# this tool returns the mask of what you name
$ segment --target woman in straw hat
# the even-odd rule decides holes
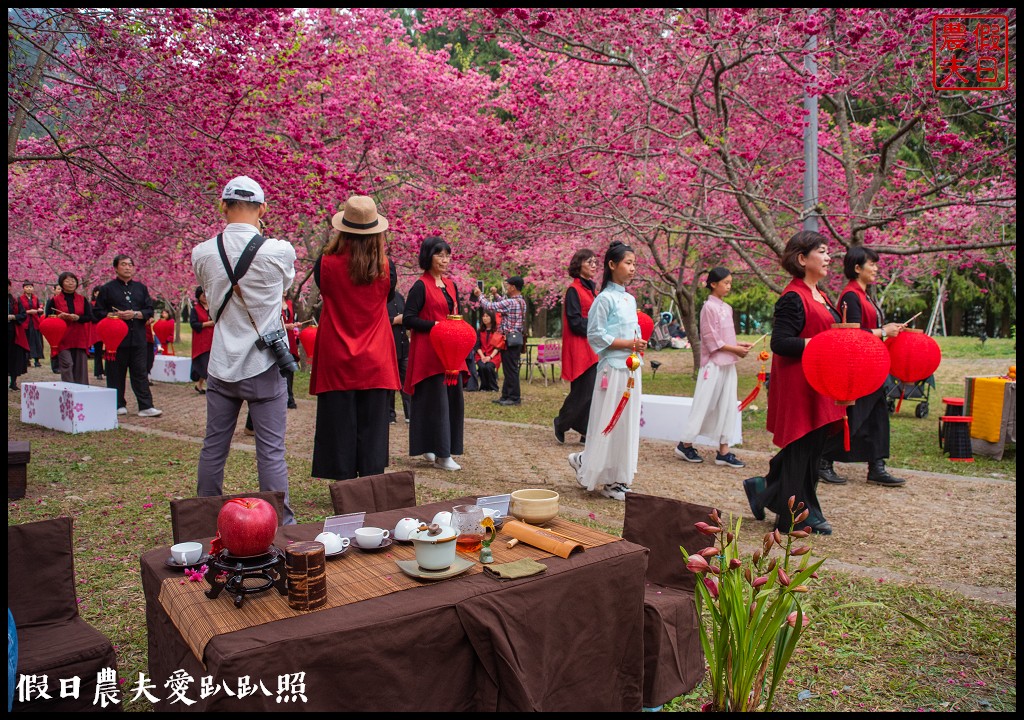
[[[461,455],[463,451],[464,402],[462,382],[446,385],[444,368],[431,343],[430,332],[434,326],[451,314],[461,314],[457,288],[447,275],[451,254],[451,247],[440,237],[432,236],[423,240],[417,260],[424,273],[412,286],[407,297],[403,323],[411,332],[409,358],[404,391],[411,395],[410,420],[410,456],[419,456],[439,469],[457,471],[462,467],[452,459],[451,455]]]
[[[352,196],[332,219],[333,232],[314,268],[314,279],[319,288],[323,303],[312,363],[310,393],[317,396],[317,415],[312,466],[312,476],[336,480],[383,473],[389,460],[389,418],[386,393],[400,388],[395,348],[386,305],[395,292],[396,272],[385,253],[384,234],[389,221],[378,213],[373,199],[363,196]]]

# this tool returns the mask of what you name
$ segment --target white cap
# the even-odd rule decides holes
[[[235,200],[251,202],[264,203],[265,199],[264,191],[256,181],[247,176],[238,176],[227,183],[222,193],[222,200]]]

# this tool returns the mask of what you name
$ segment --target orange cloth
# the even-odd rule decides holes
[[[975,378],[972,396],[972,407],[970,413],[973,418],[970,431],[971,437],[993,443],[998,443],[1001,436],[1005,390],[1007,378]]]

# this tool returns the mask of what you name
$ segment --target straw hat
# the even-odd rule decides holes
[[[345,203],[342,210],[333,216],[331,224],[334,229],[355,234],[374,234],[385,231],[390,225],[384,216],[378,214],[376,205],[373,199],[369,197],[356,195],[349,198]]]

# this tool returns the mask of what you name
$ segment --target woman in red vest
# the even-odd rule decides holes
[[[564,296],[562,319],[562,378],[571,382],[570,391],[553,423],[555,439],[560,443],[564,443],[566,430],[574,430],[580,434],[580,442],[585,443],[598,359],[587,339],[587,327],[590,308],[596,296],[596,288],[593,280],[599,261],[592,250],[584,249],[576,252],[570,261],[568,272],[573,279]]]
[[[384,232],[389,226],[370,197],[352,195],[332,220],[333,234],[314,266],[314,277],[323,301],[314,353],[309,392],[318,397],[312,466],[313,477],[341,480],[383,473],[389,462],[389,417],[386,392],[399,389],[397,358],[386,305],[396,285],[395,269],[385,253]]]
[[[775,304],[771,345],[773,356],[769,387],[767,427],[780,451],[771,459],[767,476],[746,479],[743,483],[754,517],[763,521],[766,508],[776,513],[776,528],[788,533],[792,522],[788,502],[790,496],[803,503],[808,513],[794,528],[826,535],[832,534],[832,528],[825,518],[816,494],[819,464],[827,443],[839,438],[834,424],[845,416],[845,409],[811,387],[802,370],[802,353],[812,337],[830,329],[832,324],[839,321],[839,313],[817,286],[827,275],[830,258],[825,237],[813,231],[802,231],[795,234],[785,246],[780,265],[794,277]]]
[[[26,330],[28,316],[18,300],[12,293],[12,281],[8,279],[8,366],[9,389],[15,391],[19,390],[16,380],[18,376],[26,374],[28,368],[29,352],[29,345]]]
[[[65,382],[89,385],[88,350],[92,337],[90,329],[92,318],[92,309],[88,299],[77,293],[79,282],[77,276],[70,272],[62,272],[57,279],[61,292],[51,297],[46,303],[45,316],[55,316],[67,323],[67,329],[58,347],[57,358],[61,380]]]
[[[498,322],[493,310],[481,310],[480,320],[481,326],[478,332],[478,345],[475,358],[481,391],[494,392],[499,390],[497,378],[497,368],[501,366],[501,350],[504,345],[504,336],[498,332]]]
[[[195,289],[195,301],[190,312],[189,324],[193,332],[191,351],[192,360],[191,371],[191,378],[195,383],[196,392],[200,394],[206,394],[205,383],[208,377],[208,365],[212,344],[215,324],[211,317],[206,294],[201,286]]]
[[[429,335],[434,326],[451,314],[461,314],[457,286],[446,277],[452,249],[441,237],[432,236],[423,240],[417,261],[424,272],[407,293],[403,325],[411,331],[409,356],[404,389],[411,397],[409,443],[409,456],[420,456],[438,468],[453,471],[462,469],[451,457],[463,454],[464,412],[463,384],[445,385],[444,366],[434,350]]]
[[[867,481],[884,486],[896,487],[905,484],[905,480],[890,475],[885,466],[885,459],[889,457],[890,421],[884,383],[876,391],[857,400],[855,404],[847,408],[851,439],[851,450],[847,452],[840,450],[828,453],[823,457],[819,474],[822,481],[842,485],[848,481],[836,473],[832,462],[837,460],[845,463],[868,462]],[[877,280],[879,256],[873,249],[855,245],[848,250],[844,259],[844,273],[850,281],[841,294],[839,308],[845,311],[845,322],[860,324],[862,329],[884,340],[898,335],[904,328],[902,324],[884,322],[882,310],[867,294],[867,288]]]

